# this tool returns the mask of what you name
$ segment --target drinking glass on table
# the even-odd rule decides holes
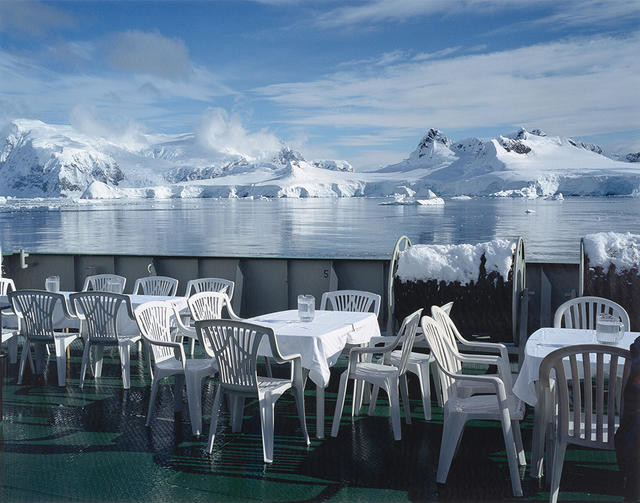
[[[596,338],[597,342],[605,344],[614,344],[619,342],[624,335],[622,322],[618,318],[617,316],[601,313],[603,314],[598,314],[596,324]]]
[[[50,291],[48,292],[58,293],[60,289],[60,280],[59,276],[50,276],[45,279],[45,290]]]
[[[315,309],[315,300],[314,296],[310,295],[298,295],[298,313],[300,321],[306,322],[310,322],[314,319]]]

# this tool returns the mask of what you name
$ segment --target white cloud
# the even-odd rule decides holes
[[[314,81],[285,83],[260,88],[256,92],[289,112],[289,123],[319,126],[384,129],[395,128],[412,128],[417,132],[433,126],[445,129],[467,129],[478,127],[522,124],[544,128],[555,134],[582,135],[637,129],[640,115],[640,58],[640,31],[624,38],[607,37],[579,38],[484,54],[474,54],[442,59],[391,64],[371,74],[364,70],[341,71]]]
[[[488,12],[498,10],[511,10],[523,8],[534,8],[542,6],[551,9],[552,13],[539,19],[532,19],[531,22],[556,26],[574,26],[598,24],[600,25],[624,19],[635,18],[640,15],[640,3],[632,0],[539,0],[535,1],[527,0],[370,0],[337,7],[326,12],[317,18],[317,25],[327,28],[346,26],[364,26],[368,24],[392,21],[401,22],[423,16],[456,14],[474,12]]]
[[[3,114],[9,118],[24,117],[58,122],[66,120],[74,107],[79,104],[93,108],[100,116],[139,121],[157,126],[161,123],[163,129],[182,130],[187,126],[192,126],[194,118],[184,111],[184,107],[193,107],[194,102],[200,110],[220,96],[231,95],[235,92],[221,83],[217,75],[203,68],[194,66],[189,80],[173,80],[145,74],[124,74],[111,72],[87,74],[68,71],[58,66],[53,70],[37,63],[27,56],[11,54],[0,49],[0,97],[11,97],[9,110],[3,107]]]
[[[91,137],[100,137],[132,150],[138,150],[148,145],[142,126],[125,118],[121,118],[118,121],[112,120],[111,121],[99,119],[97,110],[93,106],[87,105],[77,105],[71,110],[70,117],[71,125],[79,132]]]
[[[275,152],[281,148],[282,144],[275,135],[264,129],[260,131],[251,133],[246,130],[239,116],[234,114],[229,115],[223,108],[209,108],[203,113],[198,134],[201,143],[209,149],[231,155],[242,155],[254,158],[262,158]]]
[[[11,35],[18,33],[34,36],[42,36],[48,31],[57,28],[62,28],[72,26],[74,21],[73,17],[61,9],[36,0],[0,0],[0,32],[5,32]]]
[[[157,33],[153,33],[131,30],[112,36],[107,49],[108,61],[114,68],[124,71],[136,73],[144,73],[157,76],[171,80],[187,80],[192,76],[193,66],[190,60],[187,48],[183,40],[176,38],[167,38]]]

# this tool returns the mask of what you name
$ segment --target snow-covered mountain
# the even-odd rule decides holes
[[[461,194],[526,197],[550,196],[559,193],[566,195],[590,195],[637,194],[640,186],[640,154],[617,155],[604,152],[601,147],[555,136],[549,136],[537,129],[530,131],[522,129],[513,134],[487,140],[472,138],[456,142],[451,141],[442,132],[431,128],[406,160],[382,169],[386,173],[406,173],[428,185],[439,194],[451,196]]]
[[[0,131],[0,196],[35,197],[67,197],[93,199],[138,197],[153,198],[189,197],[314,197],[401,196],[404,204],[431,197],[431,190],[446,196],[464,195],[527,197],[545,197],[555,195],[583,195],[640,194],[640,153],[620,155],[606,153],[599,146],[559,137],[548,136],[540,130],[520,130],[513,134],[487,140],[473,138],[453,142],[437,129],[430,129],[406,160],[374,172],[356,173],[346,160],[306,160],[300,153],[285,146],[263,158],[214,150],[194,134],[160,135],[137,135],[136,140],[85,135],[66,125],[51,125],[31,120],[15,120]]]

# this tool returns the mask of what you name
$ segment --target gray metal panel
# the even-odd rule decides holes
[[[179,280],[177,295],[185,295],[187,281],[199,278],[198,274],[199,266],[197,258],[171,257],[155,258],[155,265],[157,275],[172,277]]]
[[[319,307],[322,294],[327,291],[331,290],[332,269],[333,265],[331,260],[288,260],[288,282],[289,306],[292,310],[297,308],[297,296],[301,294],[310,294],[314,296],[316,300],[316,308]]]
[[[288,308],[287,260],[273,259],[250,259],[242,261],[241,267],[243,271],[246,286],[243,297],[244,303],[242,311],[242,317],[251,317],[266,313],[289,309]]]
[[[84,283],[86,276],[101,274],[111,274],[115,273],[115,260],[113,256],[96,256],[80,255],[76,257],[75,264],[75,289],[80,290]]]
[[[153,258],[149,256],[115,256],[115,274],[123,276],[127,278],[125,293],[131,293],[133,289],[136,279],[150,275],[148,268],[150,264],[153,264]]]
[[[16,262],[12,261],[9,277],[13,279],[18,289],[27,289],[31,288],[40,289],[44,289],[46,276],[56,275],[60,277],[60,286],[61,290],[71,291],[75,289],[75,257],[72,255],[67,255],[31,254],[27,259],[28,269],[21,269],[19,266],[19,255],[15,254]]]

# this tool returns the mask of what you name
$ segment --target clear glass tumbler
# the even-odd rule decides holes
[[[597,342],[605,344],[614,344],[620,341],[623,336],[623,324],[619,321],[618,317],[608,314],[599,314],[596,323],[596,338]]]
[[[298,313],[300,321],[306,322],[310,322],[314,319],[315,311],[315,300],[314,296],[310,295],[298,295]]]
[[[59,276],[50,276],[45,279],[45,290],[50,291],[48,292],[58,293],[60,288],[60,280]]]

